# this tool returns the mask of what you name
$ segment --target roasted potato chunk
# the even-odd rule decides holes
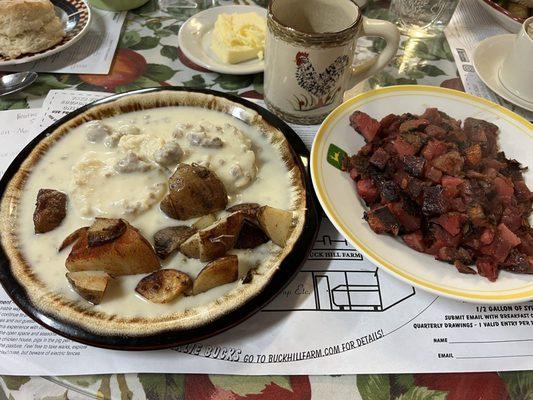
[[[267,242],[269,239],[267,235],[263,231],[263,230],[253,223],[245,219],[234,247],[238,249],[249,249],[254,248],[262,244]]]
[[[99,218],[97,217],[93,223],[89,228],[87,232],[87,238],[89,247],[99,246],[112,241],[118,238],[126,231],[127,227],[126,222],[121,219]]]
[[[63,241],[60,246],[57,252],[61,252],[61,251],[75,242],[79,239],[82,233],[86,232],[89,228],[90,227],[81,227],[76,230],[67,236]]]
[[[36,207],[33,215],[34,227],[35,233],[45,233],[51,231],[61,224],[66,215],[67,201],[67,194],[51,189],[40,189],[38,192],[36,202]]]
[[[205,215],[211,213],[225,209],[228,200],[226,190],[224,185],[216,175],[207,168],[196,164],[188,165],[190,164],[180,163],[173,174],[169,179],[169,192],[161,202],[160,207],[163,212],[170,217],[175,219],[184,220]]]
[[[289,211],[283,210],[268,206],[262,206],[257,213],[257,218],[260,225],[263,230],[273,242],[281,247],[285,245],[292,228],[292,213]]]
[[[234,282],[238,279],[238,257],[235,255],[227,255],[229,256],[222,257],[215,260],[206,265],[200,272],[196,278],[193,285],[193,293],[194,295],[205,292],[215,287]]]
[[[139,232],[136,228],[127,223],[127,227],[124,233],[116,239],[110,242],[97,246],[89,247],[87,231],[80,232],[79,238],[74,245],[66,261],[66,268],[70,271],[82,271],[93,270],[104,271],[113,276],[147,273],[157,270],[160,266],[159,261],[151,245]]]
[[[228,208],[227,211],[230,212],[241,212],[244,216],[247,219],[253,222],[257,221],[257,212],[261,206],[259,204],[255,203],[241,203]]]
[[[192,226],[198,230],[206,228],[216,222],[217,220],[216,216],[213,214],[210,214],[203,216],[196,221]]]
[[[70,272],[66,273],[66,277],[73,288],[82,298],[94,304],[99,304],[104,296],[106,289],[111,278],[110,275],[102,271],[80,271],[78,272]]]
[[[141,296],[154,303],[168,303],[190,290],[192,283],[191,278],[185,273],[172,269],[161,269],[141,279],[135,289]]]
[[[180,245],[196,232],[196,229],[188,226],[176,226],[174,227],[168,227],[157,231],[154,235],[154,246],[156,254],[162,259],[164,259],[179,249]]]
[[[235,244],[244,220],[242,213],[238,212],[232,214],[210,226],[199,231],[184,242],[180,247],[180,251],[188,257],[197,258],[203,261],[209,261],[222,256]]]

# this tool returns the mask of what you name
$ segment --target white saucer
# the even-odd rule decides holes
[[[216,20],[218,15],[224,13],[244,13],[253,12],[266,17],[267,10],[258,6],[236,5],[220,6],[208,9],[201,12],[188,19],[179,30],[178,39],[179,46],[187,58],[199,65],[214,72],[237,75],[241,75],[257,73],[264,71],[264,61],[256,59],[236,64],[230,64],[220,61],[216,55],[210,48],[210,37]]]
[[[533,103],[519,97],[507,89],[502,83],[499,78],[499,68],[512,45],[516,35],[512,34],[504,34],[490,37],[481,42],[476,49],[473,56],[473,62],[475,70],[480,78],[491,90],[504,99],[520,107],[533,112]]]

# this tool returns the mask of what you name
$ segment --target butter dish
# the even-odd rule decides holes
[[[215,52],[212,47],[213,33],[218,16],[225,14],[229,15],[240,14],[255,13],[266,19],[266,9],[260,7],[243,5],[232,5],[228,6],[221,6],[208,9],[193,16],[184,23],[179,31],[178,40],[179,45],[185,56],[195,63],[214,72],[236,75],[243,75],[263,72],[264,68],[264,61],[256,56],[252,59],[232,64],[231,62],[239,61],[239,57],[244,57],[245,55],[234,50],[227,49]]]

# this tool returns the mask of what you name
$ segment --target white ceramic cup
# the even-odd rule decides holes
[[[512,47],[502,63],[499,70],[499,79],[505,88],[517,96],[529,102],[533,102],[533,38],[527,32],[527,27],[533,25],[533,17],[529,17],[523,24],[518,34],[515,39]]]
[[[265,55],[265,74],[264,87],[265,101],[269,109],[286,121],[303,124],[313,124],[321,122],[335,107],[342,103],[344,92],[385,67],[396,54],[400,37],[397,27],[390,22],[365,18],[354,0],[270,0],[267,22],[268,26]],[[377,36],[386,39],[386,45],[371,68],[363,71],[356,71],[352,66],[356,48],[356,41],[359,36]]]

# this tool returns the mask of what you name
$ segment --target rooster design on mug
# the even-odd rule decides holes
[[[294,95],[295,101],[291,102],[296,110],[300,111],[313,110],[331,104],[335,98],[340,89],[337,85],[338,80],[343,74],[349,63],[349,57],[346,55],[339,56],[321,73],[317,72],[309,58],[309,54],[305,52],[298,52],[295,57],[296,69],[295,75],[297,82],[300,87],[308,92],[312,96],[304,95]]]

